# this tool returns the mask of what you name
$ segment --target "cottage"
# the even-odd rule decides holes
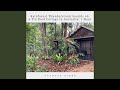
[[[94,60],[94,31],[83,26],[82,26],[73,33],[68,37],[74,39],[74,41],[76,41],[80,46],[80,51],[82,52],[86,52],[86,57],[84,59],[90,60]]]

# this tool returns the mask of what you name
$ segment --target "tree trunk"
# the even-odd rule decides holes
[[[67,37],[67,23],[64,23],[64,37]],[[67,43],[66,42],[67,48],[67,54],[66,52],[67,56],[67,60],[68,59],[69,49],[69,47]]]
[[[40,26],[40,30],[42,35],[42,39],[43,49],[43,53],[45,59],[48,55],[47,45],[46,34],[46,23],[41,23]]]
[[[61,23],[61,38],[62,40],[64,29],[64,25],[65,24]]]
[[[55,41],[56,39],[56,23],[54,24],[55,26],[55,31],[54,36],[55,34]]]
[[[65,23],[64,26],[64,37],[67,37],[67,23]]]

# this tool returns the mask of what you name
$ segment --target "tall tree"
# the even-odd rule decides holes
[[[56,40],[56,23],[54,23],[55,29],[55,36],[54,34]]]
[[[46,34],[46,23],[41,23],[40,26],[40,30],[42,35],[42,39],[43,49],[44,58],[46,58],[48,55],[47,42],[46,37],[47,39]]]
[[[67,37],[67,23],[64,23],[64,37]]]
[[[62,40],[64,29],[64,23],[61,23],[61,38]]]
[[[68,36],[70,36],[72,32],[73,24],[72,23],[68,23],[68,29],[69,27],[68,32]]]
[[[67,28],[68,24],[66,23],[64,23],[64,38],[68,37],[67,36]],[[67,57],[68,59],[69,47],[67,43],[66,42],[67,48]]]

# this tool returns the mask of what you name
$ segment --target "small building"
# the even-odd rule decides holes
[[[86,57],[83,59],[90,60],[94,60],[94,30],[89,29],[83,26],[82,26],[79,28],[68,37],[74,39],[74,41],[75,41],[79,44],[80,48],[81,53],[82,52],[86,52]]]

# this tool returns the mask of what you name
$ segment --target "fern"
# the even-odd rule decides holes
[[[59,63],[65,60],[66,59],[66,55],[62,56],[59,52],[59,54],[56,54],[54,58],[54,61],[58,63]]]

